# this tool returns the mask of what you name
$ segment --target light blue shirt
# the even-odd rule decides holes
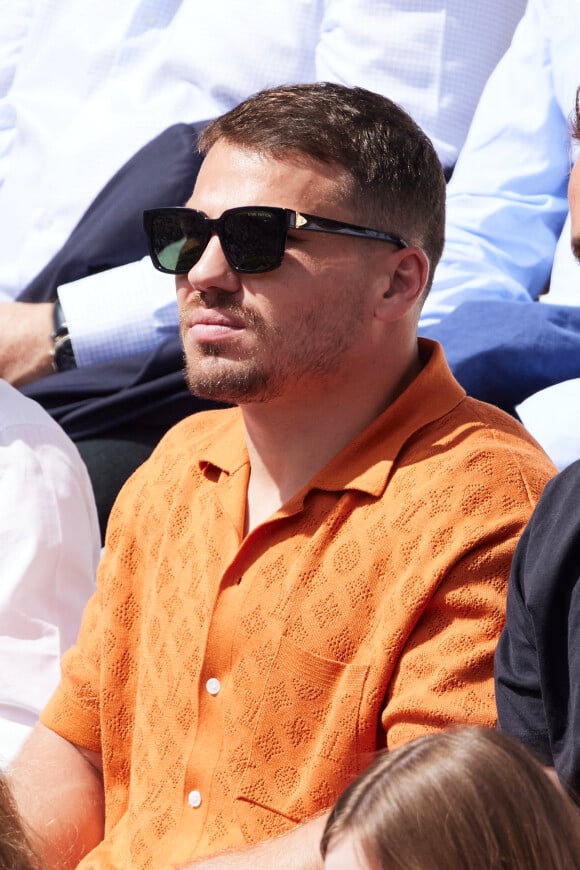
[[[489,79],[475,113],[470,131],[448,188],[445,250],[420,320],[420,332],[442,341],[454,373],[471,394],[519,413],[524,423],[545,447],[559,468],[580,456],[580,434],[573,408],[580,408],[580,302],[580,269],[571,252],[567,191],[570,169],[576,156],[570,141],[570,121],[580,80],[580,5],[577,0],[531,0],[515,34],[511,46]],[[541,390],[533,402],[526,399]],[[566,380],[565,390],[555,386]]]
[[[432,325],[465,301],[500,299],[528,301],[540,297],[551,277],[549,293],[541,300],[561,304],[580,303],[580,275],[571,253],[567,217],[567,187],[572,158],[568,120],[574,108],[576,90],[580,82],[580,4],[575,0],[530,0],[510,47],[486,85],[448,189],[445,249],[421,317],[420,326]]]

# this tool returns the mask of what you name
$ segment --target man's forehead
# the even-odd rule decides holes
[[[290,149],[281,156],[250,150],[220,139],[208,152],[202,164],[188,205],[205,211],[210,206],[213,210],[253,204],[275,205],[308,211],[320,204],[344,201],[350,175],[343,167],[323,162],[295,150]]]

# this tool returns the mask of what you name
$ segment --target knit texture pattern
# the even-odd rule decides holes
[[[264,524],[242,539],[249,466],[238,409],[198,414],[175,427],[122,491],[112,515],[96,593],[87,608],[77,646],[63,659],[63,679],[42,717],[44,722],[66,738],[103,754],[106,796],[106,837],[81,864],[83,868],[154,868],[272,837],[330,805],[380,746],[394,747],[420,734],[459,722],[494,726],[493,654],[504,619],[506,585],[514,546],[546,481],[556,472],[551,463],[517,423],[494,408],[465,398],[436,346],[426,345],[431,357],[421,375],[389,409]]]

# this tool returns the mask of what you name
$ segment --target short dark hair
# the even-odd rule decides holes
[[[517,870],[543,870],[548,867],[569,870],[577,865],[580,846],[579,812],[570,799],[551,782],[546,773],[526,749],[503,733],[475,727],[465,727],[426,735],[379,756],[340,796],[327,821],[321,841],[322,857],[346,836],[372,867],[432,868],[436,870],[486,870],[491,867],[505,866]]]
[[[357,220],[400,236],[423,249],[430,262],[428,287],[443,249],[446,187],[441,165],[431,141],[405,111],[386,97],[358,87],[351,88],[330,82],[277,87],[259,92],[208,125],[200,137],[198,148],[204,155],[219,139],[279,159],[302,155],[327,163],[334,163],[347,170],[353,181],[345,194],[351,201]]]

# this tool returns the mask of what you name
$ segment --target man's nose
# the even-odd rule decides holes
[[[229,264],[226,258],[219,238],[217,234],[213,234],[210,238],[208,244],[197,263],[189,270],[187,277],[191,286],[200,292],[215,287],[235,293],[239,288],[239,277]]]

